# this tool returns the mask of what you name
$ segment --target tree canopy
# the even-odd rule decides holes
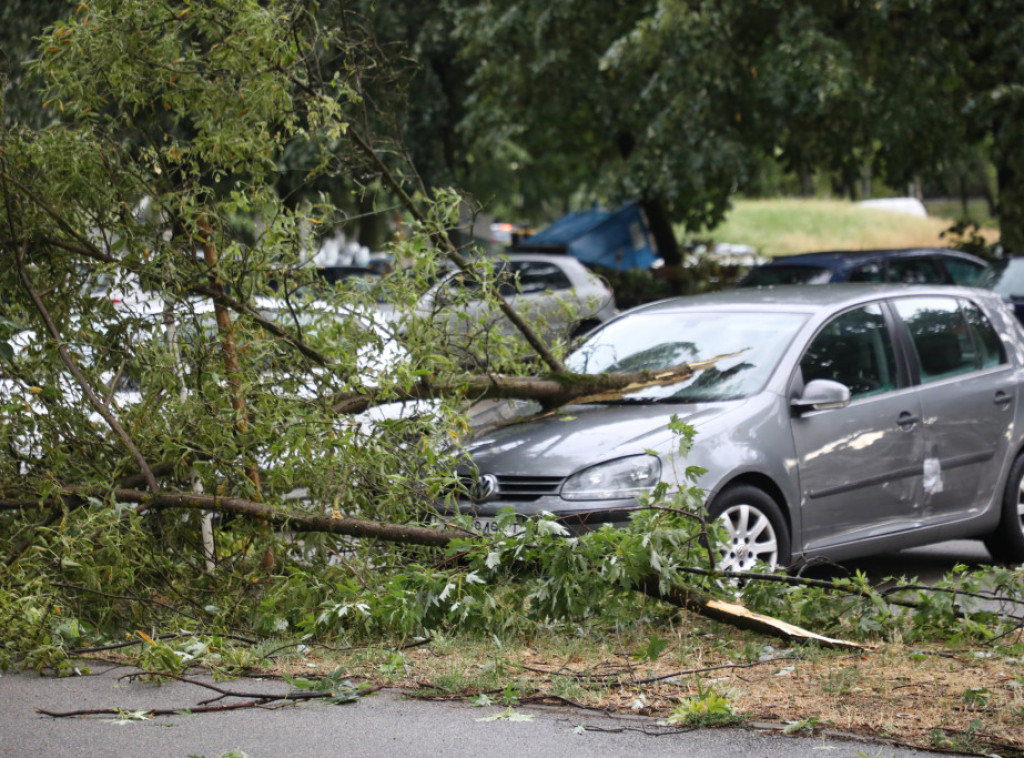
[[[1010,250],[1021,247],[1015,127],[1021,75],[1020,18],[1011,2],[982,6],[959,0],[903,0],[896,2],[713,2],[678,0],[596,6],[572,0],[542,3],[524,0],[507,4],[470,4],[458,15],[464,54],[477,62],[464,129],[495,158],[515,161],[521,173],[552,177],[533,201],[564,197],[582,188],[600,199],[659,198],[671,220],[692,229],[716,225],[734,193],[754,189],[766,160],[804,177],[818,171],[831,175],[852,194],[867,171],[900,192],[916,179],[957,163],[978,146],[986,149],[998,172],[1003,241]]]
[[[968,164],[979,150],[995,164],[1003,238],[1008,250],[1020,247],[1017,113],[1021,62],[1019,15],[1009,0],[982,7],[963,0],[900,0],[888,3],[666,0],[627,4],[521,0],[499,4],[455,0],[440,4],[332,3],[315,10],[322,27],[346,28],[348,46],[375,63],[360,70],[359,92],[373,107],[360,109],[364,132],[391,135],[382,156],[411,157],[423,187],[459,186],[492,212],[540,220],[596,202],[642,199],[664,253],[673,258],[672,224],[692,230],[715,226],[735,193],[762,189],[766,166],[774,163],[804,182],[818,173],[852,195],[868,175],[901,192],[911,183]],[[298,138],[278,159],[296,168],[279,179],[288,197],[325,191],[343,211],[335,220],[357,228],[361,217],[388,205],[360,171],[335,172],[312,182],[307,175],[317,150]],[[28,37],[68,9],[61,2],[22,8],[6,29],[7,71],[15,74],[7,101],[8,117],[39,121],[14,60],[28,49]],[[325,80],[351,66],[343,49],[319,57]],[[363,223],[365,237],[380,243],[381,227]]]

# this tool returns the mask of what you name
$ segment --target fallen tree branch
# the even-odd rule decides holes
[[[641,679],[623,678],[620,672],[605,674],[591,674],[583,672],[575,672],[562,669],[549,670],[514,662],[507,659],[501,659],[507,666],[550,676],[569,677],[579,680],[600,682],[605,685],[614,685],[621,684],[634,685],[647,684],[683,676],[697,675],[725,669],[742,669],[799,659],[794,656],[783,656],[764,659],[747,663],[733,663],[689,669]]]
[[[311,516],[283,513],[270,506],[241,499],[183,493],[149,493],[137,490],[117,489],[114,494],[118,500],[143,504],[150,508],[175,507],[209,510],[225,510],[265,521],[297,531],[313,531],[443,548],[456,538],[465,538],[464,534],[454,530],[387,524],[358,519]],[[636,582],[637,590],[700,615],[741,628],[796,642],[814,642],[825,647],[845,649],[864,649],[868,646],[819,635],[779,620],[752,612],[742,606],[708,597],[698,593],[680,590],[660,591],[659,577],[653,575]]]
[[[226,512],[258,520],[296,532],[322,533],[405,544],[443,548],[454,540],[474,536],[461,529],[389,524],[360,519],[320,516],[282,511],[274,506],[238,498],[180,492],[150,492],[120,486],[111,493],[119,501],[136,503],[151,508],[178,508]],[[674,589],[663,593],[659,586],[659,577],[652,575],[637,582],[636,590],[702,616],[738,627],[796,642],[815,642],[823,646],[844,649],[865,649],[869,646],[819,635],[771,617],[755,613],[738,604],[722,601],[697,593]],[[833,580],[819,580],[785,575],[738,572],[728,576],[741,580],[783,583],[860,594],[865,594],[856,588]],[[890,588],[879,594],[889,603],[910,608],[916,607],[914,601],[893,597],[897,592],[917,590],[967,596],[988,601],[1012,602],[1012,598],[963,591],[951,588],[906,585]],[[694,567],[679,567],[679,572],[702,576],[718,576],[718,572]],[[105,494],[92,490],[69,488],[65,494],[81,498]],[[22,506],[39,505],[38,501],[16,501]],[[1016,621],[1017,616],[1002,614]]]
[[[114,490],[114,497],[119,501],[137,503],[152,508],[180,508],[202,510],[225,511],[260,520],[275,526],[284,527],[296,532],[317,532],[425,546],[444,547],[456,536],[465,537],[463,533],[418,526],[387,524],[360,519],[305,515],[285,512],[272,506],[239,498],[180,492],[164,492],[150,493],[138,490],[118,488]]]
[[[784,574],[768,574],[752,572],[730,572],[728,577],[746,581],[754,581],[768,583],[779,583],[800,587],[813,587],[865,597],[876,594],[891,605],[912,609],[917,608],[920,604],[912,600],[896,597],[901,592],[930,592],[976,599],[988,602],[1019,603],[1012,598],[994,593],[968,591],[956,588],[917,584],[899,584],[884,589],[870,588],[858,588],[847,583],[842,579],[816,579]],[[678,567],[678,572],[707,577],[719,576],[719,572],[695,567]],[[1024,617],[1009,613],[999,613],[1000,616],[1008,619],[1024,621]],[[968,614],[958,609],[954,614],[959,618],[964,618]]]
[[[146,672],[127,675],[126,679],[141,676],[149,676],[175,680],[205,688],[218,693],[218,697],[203,701],[199,705],[173,708],[143,709],[110,708],[82,709],[61,712],[35,708],[36,712],[55,718],[60,718],[107,715],[123,717],[132,713],[142,714],[141,719],[155,716],[178,715],[184,712],[193,713],[204,713],[221,712],[247,708],[274,709],[304,701],[329,699],[335,704],[342,704],[355,701],[357,696],[340,698],[331,690],[292,690],[285,694],[236,692],[201,681],[165,672]],[[248,698],[245,702],[216,705],[208,704],[228,697],[239,698]],[[368,694],[380,688],[367,687],[359,690],[359,695]]]
[[[871,646],[819,635],[778,619],[753,612],[741,605],[709,597],[701,593],[674,588],[664,591],[660,588],[658,577],[652,576],[638,581],[638,589],[649,595],[691,611],[705,617],[740,628],[795,642],[814,642],[827,648],[865,650]]]
[[[494,399],[513,399],[534,400],[549,408],[574,402],[605,402],[617,400],[630,393],[654,386],[666,386],[677,383],[729,356],[722,355],[699,363],[684,364],[663,370],[591,375],[587,374],[554,373],[538,377],[526,377],[495,374],[489,375],[463,375],[441,381],[429,378],[424,378],[392,396],[392,400],[420,400],[459,395],[479,400]],[[334,412],[344,414],[361,413],[380,401],[358,392],[337,395],[331,407]]]

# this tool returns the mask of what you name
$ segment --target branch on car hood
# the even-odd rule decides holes
[[[656,371],[597,374],[552,373],[537,377],[522,377],[497,374],[483,375],[467,374],[443,379],[425,378],[401,390],[394,390],[386,398],[370,392],[353,392],[336,395],[332,407],[334,412],[344,414],[358,413],[385,402],[429,399],[445,397],[464,397],[476,400],[499,399],[536,400],[547,410],[575,402],[607,402],[622,399],[631,393],[654,386],[668,386],[679,382],[729,356],[723,355],[707,360]]]

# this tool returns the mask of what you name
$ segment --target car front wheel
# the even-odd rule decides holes
[[[708,511],[709,517],[718,520],[725,531],[724,540],[718,544],[720,559],[717,567],[724,571],[748,571],[758,569],[774,570],[778,566],[787,566],[791,558],[790,536],[781,512],[775,501],[764,491],[749,485],[737,485],[726,489],[715,499]]]
[[[1024,563],[1024,455],[1020,455],[1013,463],[1002,498],[1001,518],[997,530],[984,539],[985,545],[995,560],[1006,563]]]

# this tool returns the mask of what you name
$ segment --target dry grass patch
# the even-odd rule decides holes
[[[948,247],[951,240],[943,235],[953,224],[955,219],[936,216],[920,218],[904,214],[860,207],[851,202],[841,200],[770,199],[766,200],[737,200],[723,223],[705,234],[716,240],[752,245],[765,255],[772,256],[824,250],[920,247]],[[997,228],[984,228],[980,232],[990,244],[1000,237]]]
[[[689,727],[735,722],[797,734],[846,733],[913,747],[1007,756],[1024,756],[1024,646],[950,649],[937,646],[913,647],[891,642],[857,655],[807,648],[778,648],[771,640],[700,623],[693,627],[670,629],[648,627],[634,634],[582,634],[574,638],[553,634],[515,648],[484,640],[442,640],[403,650],[365,650],[315,664],[327,670],[340,665],[378,685],[403,688],[420,697],[464,698],[502,706],[533,703],[572,704],[614,712],[639,714]],[[718,720],[701,715],[728,709],[729,716]],[[306,661],[301,670],[308,676],[310,663]]]

